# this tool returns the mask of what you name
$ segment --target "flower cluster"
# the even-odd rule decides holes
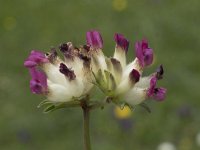
[[[164,72],[162,65],[160,65],[156,71],[150,75],[145,77],[142,77],[143,70],[153,63],[153,49],[149,47],[147,40],[143,40],[135,43],[135,52],[136,58],[131,62],[127,64],[126,57],[129,46],[129,41],[121,34],[115,34],[114,39],[116,43],[115,50],[113,57],[106,57],[103,52],[103,41],[99,32],[95,31],[89,31],[86,35],[86,45],[76,47],[70,42],[59,45],[59,48],[65,59],[61,59],[58,55],[56,49],[52,49],[50,53],[45,54],[42,52],[34,50],[29,55],[24,64],[29,70],[31,76],[30,87],[32,93],[45,95],[50,103],[53,103],[53,107],[56,103],[75,102],[79,101],[84,97],[90,95],[92,88],[96,86],[105,94],[107,101],[111,101],[117,104],[126,104],[129,106],[134,106],[142,103],[147,99],[152,98],[158,101],[164,100],[166,92],[166,89],[161,87],[155,87],[158,80],[162,79]]]

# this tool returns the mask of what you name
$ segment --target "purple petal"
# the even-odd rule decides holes
[[[141,44],[142,48],[143,49],[147,49],[148,47],[148,41],[145,39],[142,40],[142,46]]]
[[[116,33],[114,36],[114,39],[117,45],[118,46],[125,50],[127,53],[129,45],[129,41],[121,34]]]
[[[154,90],[154,94],[153,98],[158,101],[163,101],[165,98],[165,94],[166,96],[167,89],[160,87],[161,88],[157,88]]]
[[[141,66],[144,67],[144,57],[141,43],[140,42],[136,42],[135,45],[135,51],[136,49],[135,53],[136,51],[136,56],[138,59]]]
[[[166,98],[165,97],[167,90],[165,88],[159,87],[161,88],[156,88],[157,79],[156,74],[154,77],[153,75],[150,81],[150,86],[147,92],[148,97],[154,98],[154,99],[158,101],[162,101]]]
[[[30,88],[32,93],[35,94],[42,94],[43,92],[43,88],[41,84],[41,83],[36,80],[31,80],[30,83]]]
[[[150,81],[150,86],[148,90],[147,95],[150,97],[152,97],[154,93],[154,89],[156,88],[157,78],[154,76],[153,76]]]
[[[36,50],[32,50],[31,53],[31,55],[36,55],[40,57],[44,57],[45,56],[44,53],[41,52]]]
[[[95,49],[100,49],[98,48],[102,49],[103,45],[103,41],[101,36],[99,32],[97,31],[90,31],[86,33],[86,38],[87,44],[91,46],[91,47]]]
[[[28,60],[24,62],[24,66],[28,68],[29,68],[33,67],[37,65],[37,63],[29,60]]]
[[[133,69],[129,75],[129,76],[131,80],[131,81],[135,83],[139,81],[140,77],[140,74],[137,70]]]
[[[40,64],[49,62],[47,58],[45,57],[44,53],[37,51],[33,50],[32,52],[31,50],[31,53],[24,63],[24,66],[28,68],[30,68]]]
[[[136,53],[136,57],[137,57],[139,61],[141,66],[143,67],[148,66],[151,64],[152,64],[153,60],[153,49],[152,49],[148,47],[148,43],[147,40],[143,40],[140,42],[136,42],[135,45]]]
[[[144,49],[143,53],[144,57],[144,62],[145,66],[148,66],[152,64],[153,60],[153,50],[149,48],[145,49]]]
[[[47,92],[47,78],[44,72],[41,71],[36,69],[36,67],[33,67],[29,69],[30,74],[32,78],[30,82],[30,88],[32,92],[32,93],[37,94],[43,94]]]

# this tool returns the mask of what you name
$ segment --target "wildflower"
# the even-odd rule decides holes
[[[102,42],[98,43],[99,42],[92,42],[92,40],[88,40],[88,39],[97,38],[94,41],[98,41],[98,39],[102,39],[100,33],[95,33],[98,31],[93,31],[86,36],[87,44],[96,46],[91,46],[90,51],[92,57],[94,58],[91,64],[95,80],[95,84],[115,103],[119,104],[122,103],[126,103],[129,105],[134,106],[141,103],[148,98],[152,98],[158,101],[164,100],[166,92],[166,89],[161,87],[159,88],[156,87],[157,80],[162,79],[164,72],[162,65],[156,70],[156,72],[147,77],[142,77],[142,73],[144,68],[150,65],[153,61],[153,51],[148,45],[148,43],[145,39],[140,42],[136,42],[135,46],[136,50],[136,56],[135,60],[128,64],[126,62],[126,56],[128,49],[129,45],[129,41],[121,34],[115,34],[114,39],[116,43],[115,49],[114,56],[110,58],[104,56],[102,52]],[[99,36],[94,36],[93,32]]]
[[[87,56],[83,56],[83,55],[79,49],[74,48],[71,42],[65,43],[60,46],[60,49],[64,56],[64,60],[60,59],[55,49],[50,52],[45,54],[39,51],[32,51],[27,59],[24,64],[29,70],[32,79],[30,82],[30,86],[32,93],[37,94],[42,94],[46,96],[49,101],[56,102],[67,102],[72,100],[73,98],[80,97],[88,93],[92,87],[92,85],[88,79],[90,78],[90,59],[86,59]]]
[[[176,147],[174,146],[175,145],[169,142],[164,142],[160,144],[157,149],[160,150],[176,150]]]
[[[127,106],[125,106],[122,110],[120,107],[116,106],[114,109],[114,114],[116,118],[121,119],[126,119],[130,118],[132,113],[129,107]]]
[[[196,136],[196,143],[200,148],[200,131]]]

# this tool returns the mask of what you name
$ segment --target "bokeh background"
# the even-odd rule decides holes
[[[151,68],[146,69],[144,73],[148,74],[155,70],[160,63],[164,64],[165,72],[164,80],[159,84],[168,88],[168,93],[165,102],[159,103],[152,101],[147,102],[152,111],[151,115],[142,108],[138,107],[132,112],[126,111],[122,112],[111,105],[102,110],[95,110],[91,115],[91,128],[92,146],[94,150],[156,150],[159,145],[164,142],[171,142],[179,150],[198,150],[200,148],[196,139],[197,135],[200,131],[200,91],[200,56],[199,52],[200,48],[200,0],[75,0],[36,0],[32,1],[22,0],[0,0],[0,150],[65,150],[69,149],[74,150],[81,150],[83,145],[82,136],[82,114],[80,109],[71,109],[61,110],[48,114],[43,114],[41,109],[36,107],[44,98],[30,93],[29,86],[29,82],[30,78],[27,70],[23,66],[23,62],[26,58],[32,49],[47,51],[52,47],[56,47],[63,42],[71,41],[76,45],[85,44],[85,32],[93,28],[99,30],[102,34],[104,41],[104,52],[108,55],[112,55],[115,44],[113,40],[113,36],[115,32],[123,33],[131,42],[128,54],[130,62],[134,56],[133,46],[135,41],[140,40],[144,37],[148,39],[151,47],[155,49],[155,61]]]

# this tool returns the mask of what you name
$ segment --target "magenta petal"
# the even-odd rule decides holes
[[[86,38],[87,44],[91,46],[91,47],[95,49],[99,49],[100,47],[100,50],[103,46],[103,41],[101,36],[99,32],[97,31],[90,31],[86,33]]]
[[[24,62],[24,66],[28,68],[29,68],[33,67],[37,65],[37,63],[32,61],[27,60],[27,61]]]
[[[129,45],[129,41],[121,34],[116,33],[114,36],[114,39],[118,47],[119,46],[120,47],[127,52],[128,50]]]
[[[153,98],[158,101],[163,101],[165,98],[165,94],[166,96],[167,89],[160,87],[162,88],[157,88],[155,89]]]
[[[136,56],[138,59],[141,66],[143,67],[151,65],[153,61],[153,49],[152,49],[148,47],[148,43],[147,40],[143,40],[140,42],[136,42],[135,44]]]
[[[141,44],[142,48],[143,49],[147,49],[148,47],[148,41],[145,39],[143,39],[141,43],[143,44]]]
[[[155,87],[156,89],[157,78],[154,76],[153,76],[150,81],[150,86],[148,90],[147,94],[149,97],[153,96],[154,92]]]
[[[28,68],[29,68],[33,67],[42,63],[45,63],[50,62],[48,60],[42,52],[37,51],[33,50],[32,52],[31,50],[31,53],[27,59],[24,63],[24,66]]]
[[[141,66],[144,67],[144,59],[142,47],[140,42],[136,42],[135,44],[135,48],[136,56],[138,59]]]
[[[45,57],[44,53],[41,52],[36,50],[32,50],[31,53],[31,55],[37,55],[39,57]]]
[[[152,64],[153,60],[153,50],[151,49],[145,49],[144,52],[144,62],[145,66],[148,66]]]
[[[32,93],[35,94],[42,94],[43,92],[43,88],[41,84],[41,83],[36,80],[31,80],[30,83],[30,88]]]
[[[30,74],[32,78],[30,82],[30,86],[32,93],[37,94],[43,94],[47,92],[47,78],[44,72],[41,71],[36,69],[37,68],[33,67],[29,69]]]

